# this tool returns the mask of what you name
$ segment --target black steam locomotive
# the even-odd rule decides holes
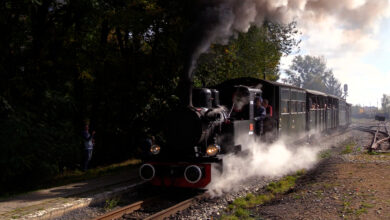
[[[325,131],[348,125],[350,121],[351,106],[343,99],[316,91],[307,90],[275,82],[251,78],[240,78],[229,80],[212,88],[198,88],[192,90],[192,104],[177,110],[170,118],[174,118],[168,124],[166,145],[152,142],[148,150],[149,156],[139,170],[140,178],[150,181],[152,185],[196,188],[203,188],[212,181],[211,169],[212,163],[222,168],[223,155],[240,152],[243,137],[248,139],[255,138],[265,142],[268,133],[273,138],[282,135],[288,135],[301,134],[310,130]],[[260,97],[269,100],[269,104],[273,107],[273,114],[264,119],[265,123],[261,126],[268,127],[258,132],[255,114],[255,99]]]

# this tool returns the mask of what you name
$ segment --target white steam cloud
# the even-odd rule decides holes
[[[212,196],[219,196],[226,192],[233,190],[237,190],[239,186],[250,178],[257,177],[279,177],[301,169],[309,169],[314,166],[317,161],[317,155],[320,150],[320,147],[297,146],[292,147],[286,145],[284,141],[280,140],[271,144],[261,143],[257,143],[254,141],[242,140],[246,142],[242,146],[244,151],[248,152],[247,154],[243,155],[230,154],[223,157],[223,171],[221,174],[217,169],[213,169],[213,179],[207,188]]]

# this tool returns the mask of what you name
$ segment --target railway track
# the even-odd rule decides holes
[[[389,142],[390,140],[390,135],[389,131],[387,127],[387,123],[385,122],[380,122],[376,125],[372,126],[356,126],[352,128],[354,129],[370,133],[373,135],[373,140],[372,138],[371,144],[368,149],[370,152],[379,148],[382,143]]]
[[[179,203],[161,211],[154,214],[144,219],[147,220],[161,220],[175,214],[188,208],[194,203],[198,200],[205,197],[205,194],[202,194],[189,199],[183,201]]]
[[[158,220],[166,218],[188,208],[197,201],[208,196],[205,192],[200,194],[190,195],[162,195],[135,202],[131,204],[121,208],[114,210],[94,219],[97,220],[102,220],[125,219],[137,219],[154,220]]]
[[[109,220],[121,218],[123,215],[132,213],[133,212],[140,209],[149,202],[153,199],[157,199],[155,198],[150,198],[150,199],[139,201],[136,202],[121,208],[114,210],[96,218],[94,219],[97,220]]]

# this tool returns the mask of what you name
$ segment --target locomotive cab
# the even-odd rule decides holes
[[[262,93],[260,89],[255,89],[243,86],[238,86],[236,91],[233,95],[232,112],[231,110],[230,119],[234,121],[234,137],[236,141],[242,138],[247,138],[254,134],[255,127],[254,122],[255,114],[254,116],[255,102],[255,97],[261,97],[261,93]]]

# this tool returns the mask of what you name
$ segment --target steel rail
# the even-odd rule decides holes
[[[196,201],[202,198],[205,198],[207,194],[203,194],[199,195],[181,202],[175,205],[163,210],[145,218],[144,220],[162,220],[169,217],[174,214],[175,214],[180,211],[182,211],[188,208]]]
[[[374,126],[368,126],[368,128],[363,126],[359,126],[353,127],[353,129],[371,133],[372,134],[374,135],[371,144],[368,149],[371,153],[372,150],[374,150],[382,143],[390,140],[390,135],[387,128],[387,123],[379,123],[378,125]],[[385,136],[383,137],[385,138],[380,139],[379,140],[378,135],[379,133]],[[384,127],[385,131],[381,131],[380,128]],[[376,127],[376,129],[375,130],[371,129],[373,128]]]
[[[96,217],[94,220],[110,220],[117,219],[121,217],[126,214],[129,214],[140,209],[141,208],[152,201],[157,199],[160,197],[152,197],[154,198],[150,198],[140,201],[139,201],[118,209],[116,209],[101,216]]]
[[[374,134],[375,134],[376,130],[373,130],[366,127],[353,127],[352,129],[358,130],[371,133]],[[378,131],[378,133],[380,133],[384,135],[388,136],[390,135],[386,132],[382,131]]]

